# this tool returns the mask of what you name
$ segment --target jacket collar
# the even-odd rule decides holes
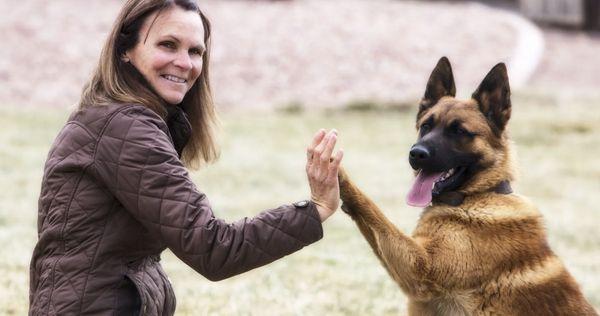
[[[179,106],[174,106],[166,106],[167,114],[166,121],[169,131],[174,147],[178,155],[180,159],[182,154],[182,153],[191,136],[192,131],[192,127],[190,123],[187,115],[183,109]]]

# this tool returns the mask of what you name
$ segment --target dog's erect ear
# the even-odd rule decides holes
[[[499,136],[503,131],[511,115],[511,108],[510,89],[506,65],[503,63],[499,63],[489,72],[471,97],[478,102],[480,109],[487,119],[494,132]]]
[[[420,103],[419,110],[417,117],[419,119],[424,111],[433,106],[444,96],[450,96],[454,97],[456,94],[456,89],[452,69],[449,61],[447,57],[442,57],[437,64],[430,76],[427,84],[425,93]]]

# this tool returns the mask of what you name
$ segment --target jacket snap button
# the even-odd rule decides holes
[[[293,205],[299,208],[304,208],[308,206],[309,205],[309,201],[305,200],[301,201],[300,201],[293,203]]]

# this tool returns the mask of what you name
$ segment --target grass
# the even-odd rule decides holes
[[[345,152],[344,165],[355,180],[384,210],[391,220],[407,233],[413,229],[420,211],[405,204],[404,197],[412,177],[407,161],[407,150],[414,140],[414,111],[370,111],[362,106],[359,111],[286,111],[268,114],[230,113],[222,115],[222,157],[218,163],[193,173],[194,182],[209,196],[217,216],[231,221],[255,214],[264,209],[306,198],[309,193],[304,173],[305,146],[318,128],[337,128],[340,134],[340,146]],[[215,284],[192,271],[167,251],[163,255],[163,264],[173,283],[178,300],[177,315],[393,315],[405,313],[405,297],[387,275],[350,219],[340,211],[324,224],[325,235],[323,240],[275,263]],[[545,217],[551,246],[559,254],[594,306],[600,307],[600,237],[598,230],[600,205],[600,100],[517,94],[514,99],[513,119],[510,123],[511,133],[516,144],[521,175],[515,191],[530,197],[541,209]],[[37,199],[45,156],[52,141],[68,115],[67,111],[6,107],[0,109],[0,268],[4,277],[0,282],[0,315],[26,315],[28,304],[28,269],[30,256],[36,241]]]

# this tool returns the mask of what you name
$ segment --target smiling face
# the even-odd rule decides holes
[[[203,55],[206,49],[203,41],[204,37],[204,28],[199,14],[194,11],[187,11],[177,6],[174,6],[163,11],[151,14],[144,22],[139,34],[139,41],[134,47],[126,52],[122,59],[130,62],[144,77],[158,95],[168,103],[175,105],[181,103],[187,93],[195,83],[202,71]]]

